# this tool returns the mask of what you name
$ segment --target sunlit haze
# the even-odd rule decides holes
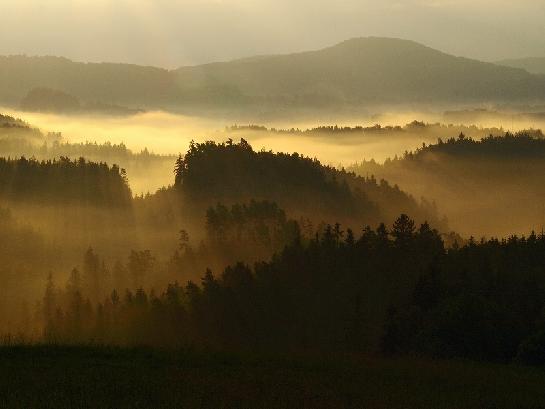
[[[263,408],[516,409],[545,407],[545,0],[0,0],[0,408],[58,408]]]
[[[545,54],[545,2],[538,0],[507,1],[503,0],[459,1],[443,0],[327,1],[295,0],[127,0],[119,1],[97,0],[3,0],[2,5],[3,22],[0,26],[0,54],[57,55],[81,61],[125,62],[169,67],[231,59],[258,54],[285,53],[325,47],[348,38],[373,35],[412,39],[453,54],[488,60]]]

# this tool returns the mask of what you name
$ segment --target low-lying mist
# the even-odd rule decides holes
[[[0,112],[22,119],[43,132],[61,132],[64,141],[71,143],[95,142],[100,143],[124,144],[135,153],[145,149],[156,154],[175,155],[185,151],[190,141],[202,142],[206,140],[223,141],[230,137],[234,139],[245,138],[256,150],[263,149],[279,152],[298,152],[310,157],[314,157],[324,163],[336,166],[347,166],[363,159],[373,159],[379,162],[419,147],[424,143],[435,143],[438,137],[455,137],[460,127],[427,130],[417,126],[399,132],[395,127],[403,126],[416,120],[425,123],[447,123],[448,117],[441,113],[425,112],[394,112],[371,116],[363,113],[361,117],[346,118],[336,124],[327,118],[300,121],[296,122],[273,120],[262,122],[224,116],[212,117],[179,115],[160,111],[142,113],[131,116],[119,116],[64,115],[15,111],[3,108]],[[462,130],[477,139],[495,130],[498,135],[507,129],[514,130],[533,128],[545,128],[545,119],[528,118],[523,116],[505,115],[503,122],[496,117],[480,116],[477,125]],[[134,194],[153,192],[159,188],[173,183],[173,174],[165,171],[165,166],[172,166],[169,161],[160,170],[150,169],[138,175],[127,174]],[[301,132],[323,126],[356,127],[370,128],[379,123],[383,129],[357,132],[334,132],[330,129],[321,129],[311,132]],[[245,127],[249,124],[256,124],[266,128]],[[236,129],[230,127],[235,124],[244,125]],[[271,128],[284,132],[270,132]]]

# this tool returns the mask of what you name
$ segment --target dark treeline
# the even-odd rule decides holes
[[[115,165],[126,170],[133,192],[139,193],[153,192],[163,186],[167,186],[173,184],[172,169],[177,155],[164,155],[151,152],[146,148],[138,152],[132,151],[123,143],[118,144],[109,142],[100,143],[87,141],[83,143],[68,142],[60,132],[51,132],[45,133],[18,118],[0,114],[0,156],[13,158],[24,157],[42,160],[58,159],[64,157],[74,160],[84,157],[87,161],[98,162],[105,162],[111,165]]]
[[[335,135],[336,137],[349,136],[382,135],[390,135],[405,134],[413,137],[416,133],[421,139],[431,135],[435,138],[444,137],[455,134],[463,133],[469,137],[478,138],[485,137],[489,135],[502,135],[505,131],[501,128],[485,128],[474,125],[462,125],[435,123],[428,123],[421,121],[415,120],[403,126],[397,125],[384,125],[377,124],[370,126],[364,126],[360,125],[352,126],[327,125],[304,129],[294,128],[286,129],[268,128],[264,126],[252,124],[246,125],[235,125],[224,128],[227,133],[235,134],[245,132],[267,132],[279,134],[291,134],[309,136],[328,136]]]
[[[3,200],[12,201],[30,201],[52,203],[56,202],[116,206],[129,206],[131,201],[131,193],[126,178],[124,170],[115,165],[110,166],[105,163],[99,163],[89,162],[83,158],[72,160],[62,157],[58,160],[39,161],[33,158],[29,159],[23,157],[19,159],[10,159],[0,158],[0,196]]]
[[[411,353],[445,357],[460,357],[504,362],[519,359],[531,363],[543,363],[543,339],[545,335],[545,236],[511,237],[504,240],[471,240],[465,245],[446,249],[438,232],[425,223],[417,227],[409,217],[401,215],[389,230],[383,223],[375,229],[366,228],[358,235],[337,225],[327,226],[311,240],[296,239],[268,262],[258,262],[253,267],[237,262],[216,275],[208,269],[199,283],[171,284],[164,291],[116,290],[99,303],[88,302],[88,292],[77,270],[73,271],[65,288],[60,288],[49,278],[42,304],[44,335],[48,341],[73,343],[93,341],[102,343],[208,347],[214,349],[238,350],[297,351],[310,350]],[[151,255],[142,259],[132,256],[127,270],[147,269]]]
[[[489,159],[514,160],[531,160],[532,158],[541,159],[545,158],[545,138],[540,130],[525,130],[514,134],[509,132],[499,136],[489,135],[481,139],[475,139],[463,133],[459,134],[457,138],[451,137],[445,140],[439,138],[435,144],[425,145],[413,151],[406,151],[401,155],[386,159],[383,166],[372,159],[363,161],[349,168],[361,173],[382,174],[381,169],[393,168],[400,164],[411,163],[424,163],[430,159],[431,155],[452,155],[460,159],[469,158],[475,160],[475,166],[479,166],[479,161]]]
[[[474,155],[480,158],[485,159],[490,156],[495,158],[499,156],[506,157],[513,155],[527,159],[534,157],[545,157],[545,139],[541,130],[525,130],[514,134],[509,132],[499,136],[490,135],[480,140],[476,140],[462,133],[456,138],[450,138],[445,141],[439,139],[437,144],[424,147],[413,152],[406,152],[402,159],[417,159],[419,155],[425,155],[427,152],[436,153]]]
[[[125,169],[130,180],[131,188],[136,192],[140,193],[153,192],[160,186],[172,184],[173,180],[171,171],[176,159],[176,155],[162,155],[151,152],[146,148],[138,152],[128,149],[124,143],[117,144],[108,142],[101,143],[91,142],[79,143],[63,142],[60,134],[51,135],[42,139],[39,143],[31,142],[26,139],[5,138],[0,140],[0,152],[5,156],[17,157],[21,156],[32,157],[39,159],[49,159],[65,157],[73,159],[85,158],[89,161],[98,162],[104,162],[117,165],[121,168]]]
[[[348,214],[356,214],[360,216],[376,217],[378,210],[362,192],[358,197],[351,192],[347,184],[337,180],[333,170],[322,166],[319,161],[303,157],[297,154],[275,154],[271,152],[255,152],[244,139],[239,144],[229,141],[221,145],[214,142],[192,143],[186,155],[177,161],[175,187],[186,195],[196,201],[223,202],[243,201],[251,199],[267,199],[276,200],[281,207],[303,211],[315,210],[319,215],[328,212],[340,212],[342,208]]]
[[[423,144],[421,148],[387,160],[382,164],[372,160],[365,160],[347,169],[361,175],[374,175],[400,185],[407,191],[417,196],[422,195],[436,202],[439,208],[448,215],[452,228],[466,235],[505,235],[541,229],[545,222],[542,203],[545,198],[544,182],[545,160],[545,140],[541,132],[529,130],[514,134],[508,133],[501,136],[490,136],[477,140],[461,134],[456,138],[441,139],[430,145]]]

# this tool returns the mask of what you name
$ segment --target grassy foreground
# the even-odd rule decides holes
[[[415,359],[385,359],[353,357],[332,357],[285,359],[277,357],[271,359],[195,353],[95,347],[18,346],[0,348],[0,407],[15,408],[243,408],[536,408],[545,407],[545,370],[512,366],[506,366],[454,361],[435,361]]]

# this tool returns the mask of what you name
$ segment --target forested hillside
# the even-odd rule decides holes
[[[457,245],[447,250],[438,232],[425,223],[417,227],[409,217],[401,215],[390,228],[381,223],[375,230],[367,227],[358,236],[351,230],[329,225],[319,235],[307,242],[296,239],[270,261],[258,263],[253,267],[238,262],[215,275],[207,269],[199,284],[191,281],[184,285],[174,282],[161,292],[147,292],[142,288],[122,294],[115,290],[94,307],[84,300],[91,294],[82,287],[78,271],[73,269],[64,291],[49,278],[43,300],[45,337],[53,342],[78,343],[91,339],[109,344],[173,346],[200,345],[214,350],[268,352],[276,351],[383,352],[388,354],[415,353],[435,357],[454,357],[503,362],[543,363],[545,281],[543,268],[545,239],[543,235],[476,242],[472,240],[462,247]],[[138,272],[139,258],[131,256],[127,270]]]
[[[288,154],[261,150],[257,152],[242,138],[239,144],[231,141],[219,144],[213,142],[199,143],[192,143],[186,154],[178,159],[176,166],[175,188],[186,198],[187,202],[200,206],[204,204],[213,205],[219,201],[226,204],[254,199],[275,201],[292,215],[307,217],[316,222],[328,221],[332,218],[351,224],[376,223],[381,220],[392,221],[400,212],[410,212],[420,219],[436,221],[438,217],[432,204],[425,202],[419,203],[398,188],[383,180],[361,177],[323,165],[318,160],[305,157],[296,153]]]
[[[532,230],[541,231],[545,223],[543,201],[545,197],[543,173],[545,169],[545,140],[540,132],[523,132],[515,135],[508,133],[502,136],[491,136],[478,141],[462,134],[457,138],[450,138],[391,159],[380,164],[372,160],[365,160],[349,169],[361,175],[374,175],[398,184],[408,191],[417,196],[421,195],[435,201],[440,209],[447,215],[454,229],[467,235],[505,235],[511,232],[523,233]]]

